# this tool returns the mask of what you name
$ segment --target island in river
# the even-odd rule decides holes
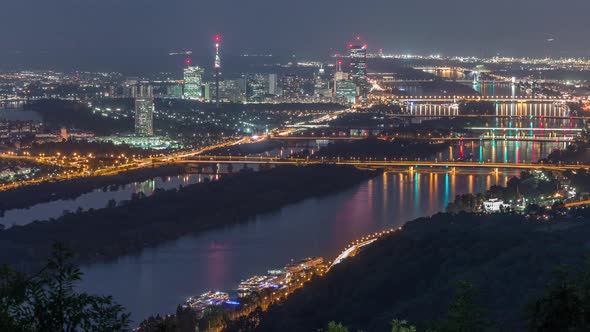
[[[24,226],[15,226],[0,232],[0,262],[16,264],[20,266],[33,266],[45,260],[50,247],[55,240],[64,243],[77,253],[80,261],[84,263],[113,258],[174,239],[182,235],[244,221],[253,216],[311,197],[325,195],[346,189],[380,173],[381,172],[331,165],[313,165],[304,167],[288,166],[253,172],[242,172],[226,176],[219,181],[187,186],[178,190],[156,191],[152,196],[101,209],[68,213],[55,220],[34,222]]]

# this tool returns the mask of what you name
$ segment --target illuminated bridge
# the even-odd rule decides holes
[[[413,99],[402,99],[405,103],[404,107],[405,113],[411,116],[424,117],[443,117],[468,116],[473,114],[464,114],[457,102],[464,100],[473,101],[488,101],[494,103],[495,111],[493,114],[482,115],[480,116],[498,117],[529,117],[533,118],[537,117],[556,118],[571,118],[571,112],[564,100],[548,99],[535,99],[529,96],[525,99],[518,99],[519,97],[512,97],[508,96],[495,98],[496,97],[475,97],[468,99],[464,99],[442,96],[444,97],[420,97]]]
[[[522,128],[514,127],[516,128],[496,127],[466,127],[465,129],[469,130],[480,131],[517,131],[538,131],[561,132],[580,132],[584,131],[580,128],[549,128],[545,127],[539,128],[534,128],[532,127],[528,128],[524,127]]]
[[[420,160],[368,160],[337,158],[289,158],[254,156],[217,156],[191,155],[186,154],[181,157],[162,157],[139,161],[135,163],[131,163],[108,169],[108,173],[94,175],[115,174],[121,171],[133,169],[157,166],[167,164],[262,164],[285,165],[310,165],[317,164],[350,165],[360,167],[377,169],[378,168],[406,168],[410,169],[425,168],[487,168],[496,170],[501,169],[529,169],[561,171],[569,170],[586,169],[590,169],[590,165],[578,164],[544,164],[522,163],[481,162],[473,161],[442,161]],[[18,160],[29,160],[39,162],[44,162],[39,158],[23,156],[0,155],[0,158],[8,158]]]
[[[527,169],[563,171],[568,170],[576,170],[581,168],[590,169],[590,165],[576,164],[543,164],[521,163],[476,162],[474,161],[439,161],[417,160],[361,160],[337,158],[329,159],[324,158],[320,159],[287,158],[271,157],[214,156],[198,156],[190,159],[164,160],[155,159],[153,163],[155,165],[160,163],[203,164],[248,164],[301,165],[323,164],[348,165],[370,168],[405,168],[414,169],[423,167],[426,168],[487,168],[496,170],[501,169]]]
[[[448,117],[453,118],[457,117],[474,118],[535,118],[540,117],[550,119],[566,119],[585,120],[590,119],[590,115],[588,116],[578,116],[556,115],[537,115],[515,114],[463,114],[456,112],[455,113],[442,111],[436,112],[422,112],[416,111],[411,113],[393,114],[387,115],[388,117],[395,118],[405,118],[403,117],[412,118],[439,118]]]
[[[476,96],[400,96],[399,100],[403,102],[445,102],[468,101],[488,101],[511,102],[555,102],[562,103],[574,100],[572,99],[566,99],[559,97],[537,97],[525,95],[526,96],[481,96]]]
[[[495,141],[523,141],[546,142],[558,142],[571,141],[575,140],[577,135],[559,136],[534,136],[512,135],[507,135],[503,134],[499,132],[495,135],[484,134],[476,137],[438,137],[440,138],[425,137],[415,138],[416,140],[425,141]],[[270,137],[269,140],[288,141],[350,141],[367,139],[367,137],[361,136],[278,136],[274,137]],[[523,132],[530,131],[533,129],[516,128],[514,129],[506,129],[506,131],[510,131]]]
[[[269,138],[269,139],[274,140],[286,141],[293,140],[363,140],[367,138],[368,137],[360,136],[274,136]]]

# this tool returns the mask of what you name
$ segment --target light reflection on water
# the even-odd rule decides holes
[[[111,262],[82,267],[86,274],[81,288],[92,293],[111,294],[132,312],[134,319],[139,320],[151,314],[171,312],[187,297],[209,290],[233,290],[243,278],[271,269],[284,266],[289,260],[312,256],[322,256],[331,260],[352,240],[380,230],[401,225],[406,221],[440,212],[458,194],[483,191],[495,184],[504,185],[514,173],[492,173],[488,170],[479,170],[472,174],[446,172],[412,172],[404,171],[388,173],[367,181],[350,190],[325,197],[311,199],[284,207],[275,212],[255,217],[249,222],[184,237],[155,248],[147,249],[136,255],[125,256]]]
[[[24,225],[36,220],[47,220],[51,218],[56,218],[62,215],[65,209],[72,212],[80,208],[83,210],[104,208],[111,199],[115,200],[117,203],[122,201],[129,200],[133,194],[142,193],[149,197],[156,189],[162,189],[167,190],[201,182],[208,176],[191,174],[193,175],[182,175],[151,179],[141,182],[133,183],[121,186],[111,191],[107,190],[97,189],[71,200],[65,199],[49,202],[37,204],[27,209],[14,209],[6,211],[3,217],[0,217],[0,223],[6,226],[19,225]]]
[[[502,101],[488,101],[494,105],[495,114],[488,115],[489,122],[497,125],[501,122],[513,121],[524,121],[529,119],[537,123],[548,123],[552,124],[548,127],[553,127],[553,124],[569,125],[569,124],[582,125],[580,120],[569,119],[570,114],[568,109],[562,104],[551,102],[524,102],[514,101],[510,102]],[[405,109],[409,114],[435,118],[438,116],[455,116],[461,113],[453,102],[435,101],[428,101],[410,102]],[[458,97],[456,103],[460,102],[462,98]]]
[[[436,155],[437,160],[441,161],[460,160],[471,160],[479,162],[520,163],[534,163],[545,157],[550,153],[556,149],[564,149],[569,144],[565,142],[546,142],[524,141],[507,141],[499,139],[494,141],[474,141],[456,142],[448,147],[448,151],[439,152]]]

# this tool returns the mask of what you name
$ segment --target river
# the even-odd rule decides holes
[[[61,199],[53,201],[36,204],[28,208],[20,209],[12,209],[5,211],[4,215],[0,217],[0,224],[9,227],[16,225],[24,225],[37,220],[46,220],[60,217],[65,210],[72,212],[80,209],[84,210],[104,208],[110,200],[114,200],[118,203],[131,199],[133,194],[142,193],[147,196],[151,195],[156,189],[161,189],[168,190],[202,182],[205,178],[216,179],[207,175],[186,174],[188,175],[181,175],[155,178],[140,182],[136,182],[121,186],[116,186],[111,190],[96,189],[72,199]]]
[[[282,267],[291,260],[318,255],[332,260],[351,241],[377,231],[402,225],[406,221],[440,212],[457,194],[482,192],[495,184],[504,185],[516,172],[494,174],[489,170],[472,170],[467,173],[433,172],[426,169],[417,172],[403,172],[387,173],[343,192],[320,198],[314,198],[284,207],[272,213],[260,215],[247,222],[188,236],[108,262],[83,266],[84,277],[79,289],[95,294],[111,295],[132,313],[132,319],[138,322],[152,314],[170,313],[188,297],[209,290],[233,291],[240,281],[252,275],[264,273],[268,269]],[[111,198],[120,201],[129,199],[133,193],[144,192],[147,196],[157,188],[168,189],[203,181],[195,175],[150,180],[121,187],[115,191],[94,190],[73,200],[62,200],[39,204],[28,209],[7,211],[0,222],[7,225],[60,216],[63,210],[103,208]],[[518,162],[537,161],[557,147],[564,147],[565,143],[548,142],[544,143],[504,141],[491,141],[457,143],[435,156],[439,160],[473,159],[477,161]],[[493,123],[510,127],[528,127],[530,123]],[[268,153],[278,155],[295,152],[289,148]],[[534,127],[541,126],[540,120],[535,119]],[[311,148],[319,148],[318,141]]]
[[[471,174],[432,172],[402,172],[388,173],[365,182],[349,190],[325,197],[308,199],[282,208],[276,212],[257,216],[248,222],[181,238],[154,248],[146,249],[135,255],[128,255],[111,262],[83,266],[84,278],[80,289],[97,294],[111,294],[132,313],[132,318],[137,322],[152,314],[170,313],[189,296],[209,290],[233,290],[241,280],[252,275],[264,273],[267,269],[282,267],[291,260],[312,256],[322,256],[331,260],[351,241],[369,233],[400,225],[409,220],[430,215],[442,210],[459,193],[482,192],[494,184],[504,185],[513,173],[492,174],[489,170],[481,170]]]
[[[156,189],[168,190],[202,182],[205,178],[216,179],[206,175],[186,174],[176,176],[160,177],[116,187],[111,190],[96,189],[72,199],[61,199],[49,202],[39,203],[27,208],[7,210],[0,218],[0,224],[9,227],[16,225],[25,225],[36,220],[46,220],[60,217],[66,210],[72,212],[80,209],[84,210],[104,208],[112,199],[118,203],[131,199],[133,194],[142,193],[149,197]],[[498,141],[477,141],[455,142],[446,150],[438,153],[429,159],[443,161],[470,160],[482,162],[518,163],[536,162],[543,156],[547,155],[556,148],[565,148],[567,143],[548,142],[512,141],[496,140]],[[285,156],[308,148],[312,153],[319,150],[328,141],[312,141],[307,148],[307,143],[302,143],[302,147],[282,148],[259,154],[267,156]],[[227,166],[223,165],[219,167],[222,172],[226,170]],[[243,166],[234,164],[234,169],[237,170]],[[258,166],[254,165],[250,167],[257,171]]]

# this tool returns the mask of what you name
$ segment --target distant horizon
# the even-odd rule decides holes
[[[73,71],[79,70],[92,71],[141,72],[146,71],[146,74],[174,70],[185,65],[183,59],[190,56],[180,55],[169,56],[169,52],[185,51],[190,49],[179,49],[152,48],[140,49],[112,50],[81,49],[75,50],[0,50],[0,70],[50,70]],[[272,59],[276,59],[283,64],[292,60],[299,61],[315,61],[330,62],[337,53],[308,55],[284,50],[249,51],[227,50],[222,50],[222,60],[237,59],[247,54],[252,56],[259,55],[272,55]],[[499,54],[480,55],[468,54],[450,54],[431,52],[389,51],[383,50],[384,55],[407,55],[427,57],[433,55],[439,55],[444,58],[461,57],[473,57],[481,59],[489,59],[495,57],[542,59],[548,58],[555,59],[590,59],[590,55],[586,56],[547,56],[543,54],[533,55]],[[194,65],[198,65],[206,68],[213,65],[213,52],[194,52],[191,56]],[[379,50],[369,49],[369,53],[377,54]],[[343,46],[342,54],[346,54],[346,50]]]

